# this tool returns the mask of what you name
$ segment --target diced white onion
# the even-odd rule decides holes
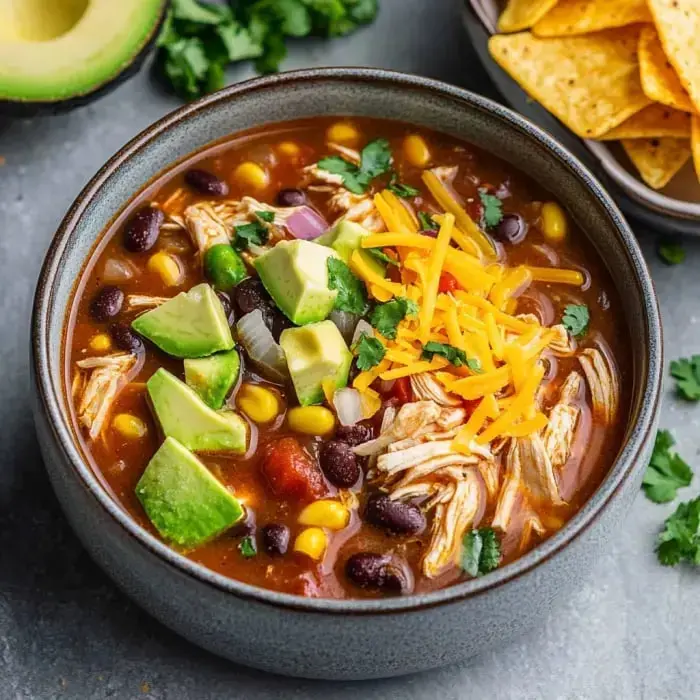
[[[359,391],[353,388],[342,388],[335,392],[333,398],[333,404],[336,411],[339,422],[344,426],[348,426],[353,425],[362,419],[362,410],[361,399]]]
[[[350,343],[353,337],[354,331],[360,317],[353,313],[345,311],[335,310],[330,313],[329,318],[338,328],[346,343]]]
[[[259,308],[245,315],[237,322],[236,327],[239,339],[250,359],[265,378],[282,383],[289,377],[286,359],[281,346],[275,342],[271,332],[264,323],[262,312]]]
[[[112,283],[116,283],[128,281],[134,276],[135,272],[133,265],[125,260],[117,258],[110,258],[105,262],[102,276],[105,282]]]
[[[370,337],[374,337],[374,331],[372,326],[368,322],[362,319],[357,323],[352,338],[351,345],[355,344],[363,333]]]

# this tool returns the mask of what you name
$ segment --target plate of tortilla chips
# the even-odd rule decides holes
[[[466,22],[478,52],[499,88],[515,107],[558,136],[566,130],[568,137],[577,137],[598,166],[620,191],[622,208],[663,227],[700,233],[700,0],[469,0]]]

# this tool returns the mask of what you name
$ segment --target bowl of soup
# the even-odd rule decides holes
[[[66,515],[87,549],[123,590],[154,616],[195,643],[236,662],[289,675],[325,678],[370,678],[413,672],[456,661],[502,644],[538,621],[586,575],[638,490],[657,413],[662,357],[657,301],[638,245],[615,205],[587,170],[549,136],[511,111],[474,94],[432,80],[377,70],[325,69],[278,75],[234,86],[176,111],[141,134],[111,159],[79,195],[50,247],[37,289],[32,341],[37,429],[47,470]]]

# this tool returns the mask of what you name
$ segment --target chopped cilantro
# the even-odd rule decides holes
[[[359,315],[364,315],[367,309],[367,301],[364,283],[354,275],[346,263],[338,258],[330,257],[327,262],[328,276],[328,285],[331,290],[337,290],[338,293],[336,297],[334,308],[338,310],[350,312]]]
[[[242,539],[238,545],[238,548],[241,554],[245,558],[251,558],[257,555],[257,548],[255,540],[252,536],[247,536]]]
[[[384,357],[386,350],[382,343],[378,339],[368,335],[367,333],[362,333],[359,338],[353,346],[353,349],[356,355],[356,366],[362,371],[366,371],[379,364]]]
[[[432,341],[430,341],[423,346],[422,358],[431,360],[435,354],[444,357],[452,364],[457,367],[465,365],[475,372],[481,371],[480,364],[478,360],[474,358],[467,358],[466,353],[462,350],[451,345]]]
[[[582,336],[587,330],[590,318],[589,308],[585,305],[578,305],[570,304],[565,307],[562,319],[562,323],[568,332],[572,335],[576,337]]]
[[[676,388],[678,393],[684,398],[690,401],[696,401],[700,400],[700,355],[693,355],[690,359],[680,358],[671,362],[670,369],[670,373],[676,380]]]
[[[399,182],[397,173],[393,172],[387,187],[387,189],[399,197],[408,199],[420,195],[420,190],[406,184]]]
[[[368,143],[361,151],[361,161],[359,167],[339,156],[331,156],[323,158],[317,163],[318,167],[331,173],[340,175],[343,179],[344,186],[350,191],[356,194],[363,194],[367,189],[371,181],[376,177],[387,172],[390,167],[392,158],[389,143],[384,139],[377,139]]]
[[[656,503],[667,503],[676,497],[678,488],[688,486],[692,481],[693,473],[689,465],[676,453],[670,451],[675,442],[670,432],[666,430],[658,430],[651,458],[644,476],[642,486],[648,499]]]
[[[658,254],[662,261],[669,265],[676,265],[682,263],[685,259],[686,253],[681,243],[673,240],[664,239],[659,242],[657,249]]]
[[[499,566],[501,559],[501,551],[500,542],[494,529],[486,527],[466,533],[463,538],[463,544],[461,562],[462,569],[473,577],[481,576],[494,570]]]
[[[255,214],[256,217],[261,220],[268,223],[273,223],[275,216],[274,212],[270,211],[256,211]]]
[[[423,211],[419,211],[417,214],[420,224],[422,231],[431,231],[438,230],[439,226],[430,213]]]
[[[665,520],[664,529],[658,536],[656,550],[658,559],[663,566],[674,566],[683,561],[696,565],[700,564],[700,496],[692,500],[679,504],[674,513]]]
[[[479,189],[479,195],[483,209],[482,216],[482,222],[485,228],[491,228],[497,226],[503,217],[502,204],[501,200],[497,197],[488,193],[483,189]]]
[[[383,252],[381,248],[365,248],[364,251],[381,262],[395,266],[398,266],[399,264],[396,260],[390,257],[390,256]]]
[[[242,250],[248,248],[250,244],[263,245],[267,242],[269,235],[267,227],[258,221],[234,227],[235,237],[232,244],[235,249]]]
[[[369,317],[370,324],[387,339],[392,339],[396,338],[398,324],[407,316],[415,316],[418,312],[418,305],[413,301],[403,297],[397,297],[387,302],[376,305]]]

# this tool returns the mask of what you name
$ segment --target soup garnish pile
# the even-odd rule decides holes
[[[563,526],[596,488],[616,457],[625,420],[626,354],[617,298],[605,269],[559,205],[507,165],[451,137],[393,122],[365,119],[311,119],[258,129],[214,146],[159,177],[120,213],[91,259],[78,286],[67,330],[66,366],[77,431],[92,465],[133,518],[185,555],[226,576],[275,590],[316,597],[366,597],[430,591],[488,572],[520,556]]]

